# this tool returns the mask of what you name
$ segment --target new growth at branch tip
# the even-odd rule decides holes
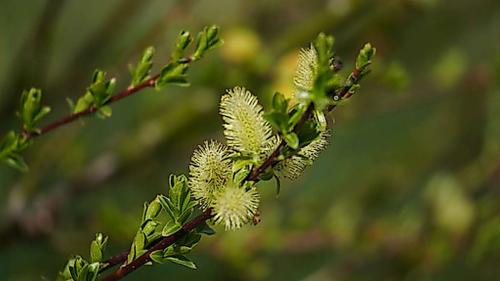
[[[205,141],[193,151],[188,175],[171,175],[167,191],[144,205],[141,221],[128,253],[114,256],[108,261],[102,259],[102,251],[107,239],[99,235],[101,242],[92,242],[90,261],[78,256],[69,260],[57,280],[95,281],[100,274],[116,265],[122,265],[101,280],[109,281],[121,279],[144,265],[170,262],[196,270],[196,265],[187,255],[195,248],[203,235],[214,235],[211,224],[220,225],[226,230],[235,230],[249,224],[255,224],[261,198],[258,183],[275,179],[277,194],[280,190],[280,182],[284,179],[296,180],[326,147],[331,136],[326,114],[358,91],[360,80],[368,73],[376,49],[367,43],[358,54],[352,72],[343,74],[333,51],[334,38],[321,32],[308,48],[301,50],[294,80],[294,93],[287,99],[283,93],[275,93],[269,110],[265,112],[257,97],[248,90],[238,86],[228,90],[222,96],[220,102],[220,115],[222,115],[225,143],[214,140]],[[194,55],[185,58],[182,52],[192,39],[184,31],[179,35],[171,63],[165,67],[156,82],[156,87],[162,86],[166,81],[185,86],[184,73],[187,61],[193,61],[201,58],[204,52],[220,44],[216,29],[208,28],[198,35]],[[150,79],[147,74],[153,50],[149,49],[144,55],[137,66],[131,67],[131,72],[138,77],[133,80],[132,87]]]
[[[158,91],[169,85],[189,86],[187,72],[191,63],[199,60],[209,51],[221,45],[223,41],[219,38],[219,28],[215,26],[207,26],[197,34],[196,39],[187,31],[182,31],[177,37],[174,49],[170,55],[169,62],[163,66],[159,74],[151,76],[151,72],[155,51],[154,47],[147,47],[137,63],[129,66],[131,76],[130,87],[119,92],[115,91],[117,80],[113,78],[107,78],[106,72],[98,69],[94,71],[90,84],[82,96],[75,101],[67,99],[70,110],[69,114],[39,128],[39,124],[50,112],[50,107],[42,105],[42,93],[40,89],[33,88],[22,92],[20,100],[20,107],[16,114],[21,122],[20,133],[12,130],[0,138],[0,160],[19,171],[28,171],[28,166],[22,156],[22,152],[28,148],[33,142],[34,138],[73,122],[81,118],[95,113],[99,118],[107,118],[112,116],[111,104],[136,93],[146,88],[154,88]],[[186,54],[191,47],[191,53]]]

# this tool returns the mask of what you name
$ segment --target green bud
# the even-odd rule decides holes
[[[152,59],[155,53],[155,48],[153,47],[149,47],[145,49],[141,58],[136,66],[129,66],[132,78],[131,87],[136,86],[142,83],[148,79],[149,79],[150,72],[152,67]]]
[[[93,84],[100,83],[104,82],[106,74],[106,72],[99,70],[95,70],[93,74],[92,81]]]
[[[209,42],[214,43],[214,41],[218,39],[218,36],[219,30],[218,26],[214,25],[208,27],[207,33],[207,37]]]
[[[281,112],[286,113],[288,109],[288,102],[285,98],[284,95],[278,92],[276,92],[273,97],[272,103],[273,107],[273,109],[279,112]]]
[[[176,256],[171,256],[164,258],[168,261],[184,266],[191,269],[197,269],[196,265],[190,260],[186,257],[182,255],[174,255]]]
[[[334,43],[334,37],[332,36],[328,36],[323,33],[320,33],[314,41],[313,43],[313,47],[315,48],[318,58],[318,62],[320,67],[325,67],[326,65],[329,69],[330,61],[331,57],[332,59],[333,54],[332,50]]]
[[[192,41],[193,39],[191,35],[188,31],[181,31],[179,35],[177,37],[175,49],[171,56],[173,62],[179,61],[184,55],[185,50],[189,45]]]
[[[20,135],[11,130],[0,142],[0,160],[2,160],[8,165],[22,172],[26,172],[29,168],[20,154],[20,152],[27,148],[32,142]]]
[[[297,149],[299,145],[299,140],[298,135],[292,132],[283,135],[283,138],[287,144],[289,146],[293,149]]]
[[[170,222],[166,224],[162,231],[162,236],[166,237],[175,233],[181,229],[182,227],[181,225],[176,222],[170,221]]]
[[[157,225],[158,227],[158,222],[152,220],[148,220],[143,226],[142,229],[143,233],[147,236],[149,236],[155,232]]]
[[[186,49],[188,45],[192,42],[192,38],[191,34],[187,31],[182,31],[179,35],[177,39],[176,46],[177,49],[182,49],[182,50]]]
[[[136,234],[136,235],[134,239],[133,246],[135,250],[136,253],[142,250],[143,250],[146,245],[147,241],[145,234],[143,231],[139,230]]]
[[[376,49],[372,47],[371,43],[366,43],[359,53],[356,60],[356,68],[361,71],[364,71],[365,68],[371,64],[371,60],[375,54],[376,53]]]
[[[188,68],[188,63],[170,63],[161,70],[160,77],[156,81],[156,89],[160,89],[169,84],[172,84],[180,86],[189,86],[189,82],[187,81],[187,77],[186,73]]]
[[[107,107],[104,107],[111,97],[115,89],[116,85],[116,80],[117,79],[113,78],[106,82],[106,72],[99,70],[95,70],[92,77],[92,82],[83,96],[78,99],[73,109],[73,113],[76,113],[84,111],[92,107],[100,109],[98,113],[100,117],[109,117],[111,114],[111,108]]]
[[[21,102],[20,109],[16,114],[20,117],[23,124],[23,129],[32,132],[34,129],[35,123],[37,122],[46,115],[50,112],[50,107],[44,106],[41,105],[42,93],[40,89],[32,88],[28,90],[23,91],[21,98]]]
[[[219,27],[214,25],[209,27],[205,27],[197,36],[197,41],[194,54],[193,55],[193,59],[196,60],[200,59],[204,54],[206,52],[221,45],[223,42],[219,37]]]
[[[161,210],[161,205],[158,200],[158,198],[157,198],[154,200],[148,205],[147,210],[145,215],[145,219],[149,219],[156,218]]]
[[[97,233],[96,236],[95,240],[91,241],[90,252],[91,262],[95,263],[96,262],[100,262],[102,261],[103,253],[107,243],[108,237],[103,235],[102,233]]]
[[[197,37],[197,42],[193,56],[194,60],[197,60],[201,58],[208,47],[208,41],[205,33],[204,32],[200,32]]]

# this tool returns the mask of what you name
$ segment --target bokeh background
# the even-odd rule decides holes
[[[43,88],[54,119],[69,112],[64,98],[81,96],[95,68],[101,68],[117,78],[123,88],[128,82],[127,64],[134,62],[145,46],[157,46],[156,65],[166,62],[176,34],[183,28],[195,32],[207,24],[219,24],[226,44],[191,68],[191,88],[168,87],[160,92],[149,90],[113,105],[114,115],[106,121],[91,117],[39,138],[25,155],[31,170],[25,174],[0,166],[0,279],[11,281],[52,279],[71,254],[88,255],[88,246],[97,231],[110,235],[108,251],[110,255],[128,247],[138,224],[143,202],[166,190],[169,173],[186,173],[192,150],[206,138],[222,139],[221,119],[217,113],[218,101],[224,90],[240,84],[259,96],[265,106],[275,89],[289,94],[298,51],[322,30],[336,36],[336,51],[348,70],[357,51],[368,40],[378,48],[372,74],[366,78],[358,95],[334,112],[333,143],[297,182],[284,182],[278,199],[272,185],[263,185],[262,223],[232,232],[219,231],[216,236],[206,238],[190,257],[200,266],[195,272],[172,264],[140,269],[127,280],[308,280],[499,280],[500,269],[500,0],[437,0],[318,0],[312,1],[174,0],[0,0],[0,134],[19,126],[14,114],[21,91],[32,86]]]

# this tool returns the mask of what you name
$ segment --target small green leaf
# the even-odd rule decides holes
[[[335,41],[333,37],[332,36],[328,36],[323,33],[320,33],[316,38],[313,43],[313,46],[317,54],[319,67],[325,67],[325,65],[328,69],[330,66],[330,61],[333,55],[332,50]]]
[[[49,113],[51,112],[51,108],[47,106],[43,106],[35,117],[34,120],[35,123],[42,119],[44,117]]]
[[[26,90],[22,93],[20,101],[20,108],[16,115],[21,119],[24,130],[31,132],[35,130],[35,124],[50,112],[50,108],[46,106],[42,106],[41,102],[42,96],[42,92],[40,89],[32,88],[30,90]]]
[[[98,233],[97,235],[96,233],[96,239],[91,242],[90,251],[91,263],[97,262],[101,262],[102,260],[104,248],[106,247],[108,237],[104,236],[102,233]]]
[[[141,250],[143,250],[146,245],[147,241],[147,239],[145,235],[142,231],[143,230],[139,230],[136,234],[136,235],[134,239],[133,245],[136,251],[137,252]]]
[[[201,235],[195,232],[191,232],[186,235],[186,237],[185,235],[181,245],[187,246],[192,248],[193,247],[200,241],[201,237]]]
[[[176,256],[171,256],[164,258],[167,260],[174,263],[187,267],[191,269],[197,269],[196,265],[190,260],[186,257],[182,255],[174,255]]]
[[[173,62],[174,61],[179,61],[183,56],[184,52],[187,47],[192,41],[192,37],[189,32],[185,31],[181,31],[179,35],[177,37],[175,49],[171,56]]]
[[[191,209],[187,209],[185,210],[181,213],[180,214],[177,220],[179,222],[177,223],[184,224],[186,222],[192,213],[192,207]],[[195,203],[192,205],[194,206],[197,204],[193,201],[191,202]]]
[[[162,231],[162,236],[166,237],[173,234],[178,231],[182,228],[182,226],[176,222],[170,221],[170,222],[166,224]]]
[[[305,122],[298,132],[297,134],[299,139],[300,145],[300,147],[303,147],[307,145],[318,138],[320,131],[318,130],[318,126],[316,122],[312,120],[307,120],[309,121]]]
[[[92,93],[88,92],[86,92],[83,96],[79,98],[73,108],[73,113],[78,113],[86,110],[93,104],[94,100]]]
[[[156,251],[155,251],[150,254],[150,258],[155,262],[160,264],[165,262],[166,261],[163,255],[163,251],[162,250],[158,250]]]
[[[138,85],[149,79],[151,70],[153,64],[152,61],[155,51],[155,47],[149,46],[151,47],[146,48],[136,66],[130,66],[130,72],[132,77],[131,86],[133,87]]]
[[[144,217],[144,219],[149,219],[156,218],[160,212],[161,210],[161,205],[157,196],[146,208],[146,211]]]
[[[366,43],[360,51],[357,57],[356,62],[356,68],[361,71],[363,71],[367,66],[371,64],[371,60],[375,54],[376,53],[376,49],[372,47],[371,43]]]
[[[136,250],[134,245],[132,245],[132,246],[127,257],[127,263],[129,263],[134,260],[137,255]]]
[[[98,116],[102,118],[107,118],[111,117],[112,113],[112,108],[110,106],[106,105],[101,107],[100,107],[98,111]]]
[[[281,132],[286,132],[290,131],[288,126],[289,122],[288,120],[288,116],[286,113],[275,111],[271,111],[273,112],[266,113],[264,114],[264,118],[276,129]]]
[[[10,166],[22,172],[27,172],[29,169],[28,165],[26,163],[23,158],[19,155],[14,153],[10,153],[5,159],[5,162]]]
[[[288,146],[294,149],[297,149],[299,145],[299,140],[298,135],[292,132],[283,135],[283,139],[284,139]]]
[[[198,33],[196,42],[195,51],[193,55],[193,59],[196,60],[200,59],[206,52],[212,49],[220,46],[223,42],[219,37],[218,32],[219,34],[219,28],[214,25],[209,27],[205,27],[200,33]]]
[[[290,112],[288,122],[289,126],[293,128],[301,118],[304,113],[306,109],[306,107],[304,104],[300,103],[294,106]]]
[[[205,221],[196,228],[196,232],[202,234],[209,235],[207,236],[213,235],[215,234],[215,230],[209,226]]]
[[[156,230],[156,229],[159,224],[157,221],[154,221],[150,219],[149,219],[145,221],[142,226],[142,229],[145,235],[148,237],[153,234]]]
[[[285,98],[284,95],[278,92],[276,92],[273,97],[272,106],[273,104],[273,109],[279,112],[281,112],[286,113],[288,109],[288,102]]]
[[[163,209],[168,215],[172,221],[176,221],[177,219],[177,217],[174,210],[174,207],[169,198],[167,198],[164,196],[159,196],[158,198],[161,205]]]
[[[97,278],[99,266],[99,263],[90,263],[92,264],[88,264],[83,267],[79,274],[77,281],[95,281]]]
[[[156,81],[156,85],[155,85],[158,90],[169,84],[181,86],[189,86],[189,82],[187,81],[187,77],[186,73],[188,68],[188,63],[170,63],[162,69],[160,73],[160,77]]]
[[[90,255],[92,263],[93,262],[100,262],[102,259],[102,253],[101,249],[98,244],[94,241],[91,244],[90,251]]]

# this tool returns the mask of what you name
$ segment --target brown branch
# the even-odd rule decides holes
[[[187,223],[177,232],[162,239],[156,244],[151,247],[148,251],[134,260],[130,263],[126,265],[121,267],[104,278],[103,281],[108,281],[119,280],[148,262],[151,261],[150,255],[155,251],[162,250],[173,244],[175,241],[191,231],[195,229],[195,228],[214,216],[211,209],[208,209]]]
[[[130,251],[126,250],[108,259],[103,263],[107,264],[103,267],[99,269],[99,271],[100,273],[106,271],[106,270],[115,266],[122,263],[127,260],[127,259],[129,252]]]
[[[82,117],[95,113],[99,109],[96,107],[90,107],[87,109],[77,113],[73,113],[69,115],[65,116],[42,127],[39,132],[28,132],[24,131],[23,133],[28,139],[32,139],[39,136],[47,133],[53,130],[65,125],[73,122]],[[126,89],[112,96],[104,105],[108,105],[118,101],[136,93],[143,89],[155,86],[156,80],[160,77],[157,75],[140,84]]]
[[[174,243],[178,239],[182,237],[206,221],[214,216],[211,207],[185,224],[182,229],[175,233],[152,243],[152,247],[145,253],[134,260],[131,263],[124,265],[101,280],[104,281],[112,281],[119,280],[148,262],[151,261],[150,255],[155,251],[165,249]],[[282,148],[286,146],[286,144],[283,140],[278,146],[260,166],[254,167],[245,180],[248,181],[259,181],[258,176],[268,168],[273,166],[279,162],[278,157]],[[333,93],[334,96],[340,97],[340,99],[349,97],[353,94],[350,91],[352,87],[360,78],[359,72],[356,68],[351,74],[352,81],[337,93]],[[294,127],[294,132],[298,132],[303,125],[312,115],[314,108],[313,103],[310,103],[301,118]],[[128,251],[124,251],[124,252],[104,262],[109,264],[101,270],[101,272],[113,266],[126,261],[128,255]],[[333,110],[336,106],[336,104],[328,107],[326,111],[329,112]]]
[[[44,126],[37,132],[32,132],[22,131],[23,135],[28,139],[32,139],[39,136],[49,132],[60,127],[73,122],[80,118],[97,112],[99,108],[95,107],[89,107],[89,108],[80,112],[70,114]],[[124,90],[114,95],[105,103],[102,105],[108,105],[123,99],[136,93],[146,88],[153,87],[160,76],[160,74],[158,74],[135,86],[131,86]],[[191,57],[180,59],[180,62],[185,63],[191,63],[194,61]]]

